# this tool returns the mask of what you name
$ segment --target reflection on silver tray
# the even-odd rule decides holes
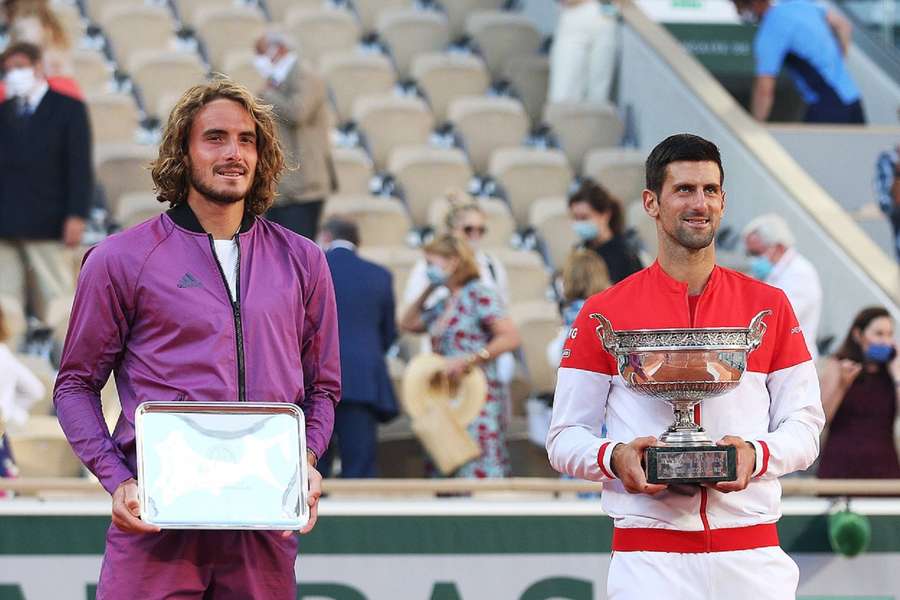
[[[139,484],[142,520],[164,528],[181,529],[300,529],[308,521],[307,501],[308,474],[303,413],[294,405],[286,403],[185,402],[145,402],[138,407],[135,418]]]

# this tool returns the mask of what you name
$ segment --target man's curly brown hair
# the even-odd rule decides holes
[[[247,110],[255,124],[257,144],[257,163],[251,186],[245,198],[245,210],[255,215],[262,215],[271,206],[277,194],[277,185],[285,164],[284,155],[275,130],[275,117],[271,106],[262,103],[246,88],[225,77],[218,77],[212,81],[192,87],[185,92],[171,112],[164,130],[157,160],[151,162],[151,173],[159,202],[167,202],[173,207],[186,201],[190,185],[190,167],[187,160],[189,137],[195,116],[204,106],[217,99],[227,99],[237,102]]]

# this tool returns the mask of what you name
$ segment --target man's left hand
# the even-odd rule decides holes
[[[756,455],[754,446],[738,436],[729,435],[724,437],[717,442],[718,446],[736,446],[736,480],[725,482],[719,482],[714,485],[715,489],[724,493],[742,490],[746,488],[749,483],[756,464]]]
[[[85,221],[82,217],[71,216],[66,218],[63,227],[63,236],[62,240],[65,246],[72,248],[76,247],[81,244],[82,239],[85,229]]]
[[[317,521],[317,506],[322,493],[322,476],[315,467],[316,458],[311,452],[308,452],[309,468],[309,493],[308,497],[309,513],[309,519],[307,523],[298,533],[302,535],[310,532],[314,527]],[[290,530],[282,532],[282,537],[290,537],[295,531]]]

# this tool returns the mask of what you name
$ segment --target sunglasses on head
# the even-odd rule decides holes
[[[478,234],[483,236],[486,233],[487,229],[485,226],[479,226],[467,225],[462,228],[464,233],[468,236],[473,234],[477,232]]]

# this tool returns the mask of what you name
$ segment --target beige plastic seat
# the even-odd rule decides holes
[[[129,65],[134,54],[141,51],[165,49],[173,46],[175,42],[176,23],[169,11],[161,6],[119,6],[115,5],[104,10],[100,22],[109,40],[116,59],[120,65]]]
[[[200,10],[196,15],[196,28],[205,45],[210,63],[214,69],[223,69],[225,54],[235,48],[253,48],[255,43],[265,31],[266,23],[263,14],[259,8],[247,6],[236,6],[224,8],[213,8]]]
[[[79,477],[82,472],[82,465],[73,452],[55,416],[32,415],[21,431],[7,431],[9,440],[21,477]]]
[[[514,56],[507,61],[503,70],[503,75],[510,83],[522,102],[532,123],[536,125],[541,121],[546,100],[549,81],[549,57],[539,54]]]
[[[74,77],[85,94],[89,96],[107,92],[109,88],[113,69],[107,63],[101,53],[95,50],[76,50],[72,53],[74,73]]]
[[[85,33],[85,23],[77,6],[73,4],[53,2],[50,7],[57,18],[68,37],[76,48],[79,41]]]
[[[291,9],[301,9],[314,10],[327,5],[326,0],[266,0],[266,4],[271,20],[276,23],[286,21],[288,14]]]
[[[377,30],[380,38],[387,44],[400,77],[405,79],[410,76],[412,62],[416,56],[424,53],[440,51],[446,47],[450,41],[449,26],[446,16],[438,12],[409,8],[393,8],[381,12],[377,21]]]
[[[466,190],[473,175],[463,152],[457,149],[437,148],[426,146],[402,146],[394,150],[389,156],[388,171],[393,174],[404,195],[406,203],[414,224],[419,228],[428,223],[429,206],[432,200],[450,190]]]
[[[563,268],[571,251],[578,243],[578,239],[572,228],[568,210],[567,199],[561,196],[557,197],[538,198],[531,205],[529,211],[529,224],[537,233],[544,243],[552,266],[559,271]]]
[[[528,132],[528,118],[522,105],[518,100],[504,97],[484,97],[468,96],[453,100],[448,107],[448,119],[462,138],[469,159],[476,173],[485,175],[491,154],[498,148],[522,146]]]
[[[135,54],[128,66],[133,80],[138,86],[144,100],[145,106],[151,114],[164,118],[168,113],[161,115],[155,113],[160,107],[160,101],[168,94],[175,94],[179,95],[192,86],[203,82],[206,77],[206,71],[198,56],[192,53],[164,51],[143,51]]]
[[[176,4],[181,21],[186,25],[193,27],[197,26],[200,13],[207,10],[214,9],[230,8],[238,4],[233,0],[176,0]]]
[[[378,19],[383,12],[391,9],[400,8],[410,8],[413,4],[413,0],[353,0],[352,4],[364,32],[368,33],[374,31],[378,22]]]
[[[640,255],[641,262],[646,266],[650,265],[656,259],[658,251],[658,242],[656,224],[655,220],[649,217],[646,213],[643,208],[642,202],[632,202],[626,206],[625,213],[627,225],[634,228],[637,232],[638,236],[644,247],[644,251]]]
[[[515,56],[523,56],[537,53],[541,45],[541,34],[533,22],[525,14],[506,11],[475,11],[468,16],[466,22],[466,31],[476,43],[493,77],[500,77],[508,59]]]
[[[94,144],[123,143],[133,143],[140,123],[140,114],[131,94],[115,93],[93,95],[87,97],[87,106]]]
[[[338,183],[338,193],[345,194],[363,195],[369,193],[369,183],[374,174],[374,166],[370,157],[360,148],[351,148],[337,147],[332,149],[332,158]]]
[[[96,22],[100,22],[105,11],[113,7],[140,7],[149,4],[144,0],[86,0],[85,5],[87,16]],[[77,8],[77,7],[58,3],[54,3],[54,11],[56,11],[58,6]]]
[[[119,201],[122,196],[129,192],[143,192],[150,193],[154,190],[149,168],[150,162],[158,157],[158,149],[154,146],[150,146],[131,144],[116,144],[100,146],[95,151],[97,180],[103,185],[110,207],[111,214],[118,214]]]
[[[230,78],[251,90],[255,92],[262,89],[265,85],[265,79],[256,68],[253,63],[255,54],[251,48],[244,50],[235,50],[227,52],[223,60],[222,71]]]
[[[392,273],[394,294],[397,305],[398,313],[402,310],[400,303],[410,273],[415,263],[423,258],[423,253],[419,250],[403,246],[401,241],[395,241],[383,246],[368,245],[365,239],[362,239],[359,254],[364,258],[385,267]]]
[[[581,165],[588,151],[594,148],[606,148],[618,146],[624,131],[624,125],[612,104],[592,103],[553,103],[545,105],[544,120],[552,129],[571,164],[576,166]]]
[[[502,187],[505,192],[517,224],[522,228],[528,225],[530,205],[539,198],[555,196],[566,196],[573,174],[563,154],[558,150],[545,150],[533,148],[504,148],[496,151],[492,156],[489,170],[490,174]]]
[[[494,248],[491,252],[493,257],[501,261],[508,274],[510,304],[522,302],[546,299],[550,280],[548,274],[540,257],[536,252],[517,250],[509,248]]]
[[[490,85],[490,77],[482,60],[476,56],[452,53],[438,53],[419,54],[412,62],[412,76],[425,95],[437,120],[442,123],[447,117],[447,110],[451,101],[464,96],[483,96]]]
[[[411,225],[409,218],[402,204],[396,199],[363,195],[335,195],[328,198],[323,209],[323,219],[337,215],[350,216],[359,228],[361,244],[378,246],[396,244],[402,244]]]
[[[393,149],[406,145],[427,145],[434,126],[434,119],[424,101],[414,97],[400,97],[388,94],[381,95],[368,95],[357,99],[354,104],[353,116],[361,131],[365,136],[371,154],[378,170],[383,170],[387,165],[388,157]]]
[[[557,307],[553,302],[537,300],[535,301],[514,303],[510,307],[510,316],[518,328],[522,341],[522,349],[531,385],[532,395],[552,394],[556,386],[557,368],[547,361],[547,347],[558,335],[563,324]]]
[[[592,178],[599,183],[613,195],[625,204],[640,200],[645,184],[645,154],[636,150],[617,148],[602,148],[589,151],[585,158],[582,172],[584,176]]]
[[[326,54],[352,50],[357,46],[361,33],[360,25],[353,14],[346,10],[334,8],[306,9],[307,8],[291,9],[287,17],[287,31],[295,39],[300,55],[317,65],[320,58]]]
[[[17,353],[15,358],[29,369],[40,381],[44,388],[44,396],[28,408],[29,412],[31,416],[46,416],[51,414],[53,407],[53,401],[52,396],[56,377],[56,373],[53,367],[47,359],[41,356],[29,355]]]
[[[516,229],[515,224],[507,204],[498,198],[480,197],[476,199],[485,214],[485,223],[487,230],[480,245],[485,248],[508,247]],[[438,197],[430,203],[428,223],[436,231],[445,231],[446,216],[450,208],[449,201],[444,197]]]
[[[168,204],[159,202],[155,193],[143,191],[137,192],[128,192],[121,195],[117,203],[116,210],[113,216],[124,230],[157,216],[168,208]]]
[[[458,38],[465,33],[466,19],[470,14],[476,11],[498,11],[503,8],[506,0],[441,0],[441,5],[447,14],[451,29],[451,34],[454,39]]]
[[[322,72],[332,93],[338,118],[342,123],[351,119],[353,104],[357,98],[365,95],[390,93],[396,83],[396,74],[389,58],[379,54],[364,54],[354,51],[346,51],[322,56],[320,62]]]
[[[7,343],[10,348],[15,349],[20,345],[24,338],[27,328],[27,324],[24,307],[19,299],[13,296],[5,294],[0,294],[0,305],[10,337]],[[2,252],[0,256],[0,276],[5,276],[4,270],[9,267],[6,263],[7,260],[18,260],[18,257],[8,256],[6,252]],[[1,251],[6,246],[0,246]]]

